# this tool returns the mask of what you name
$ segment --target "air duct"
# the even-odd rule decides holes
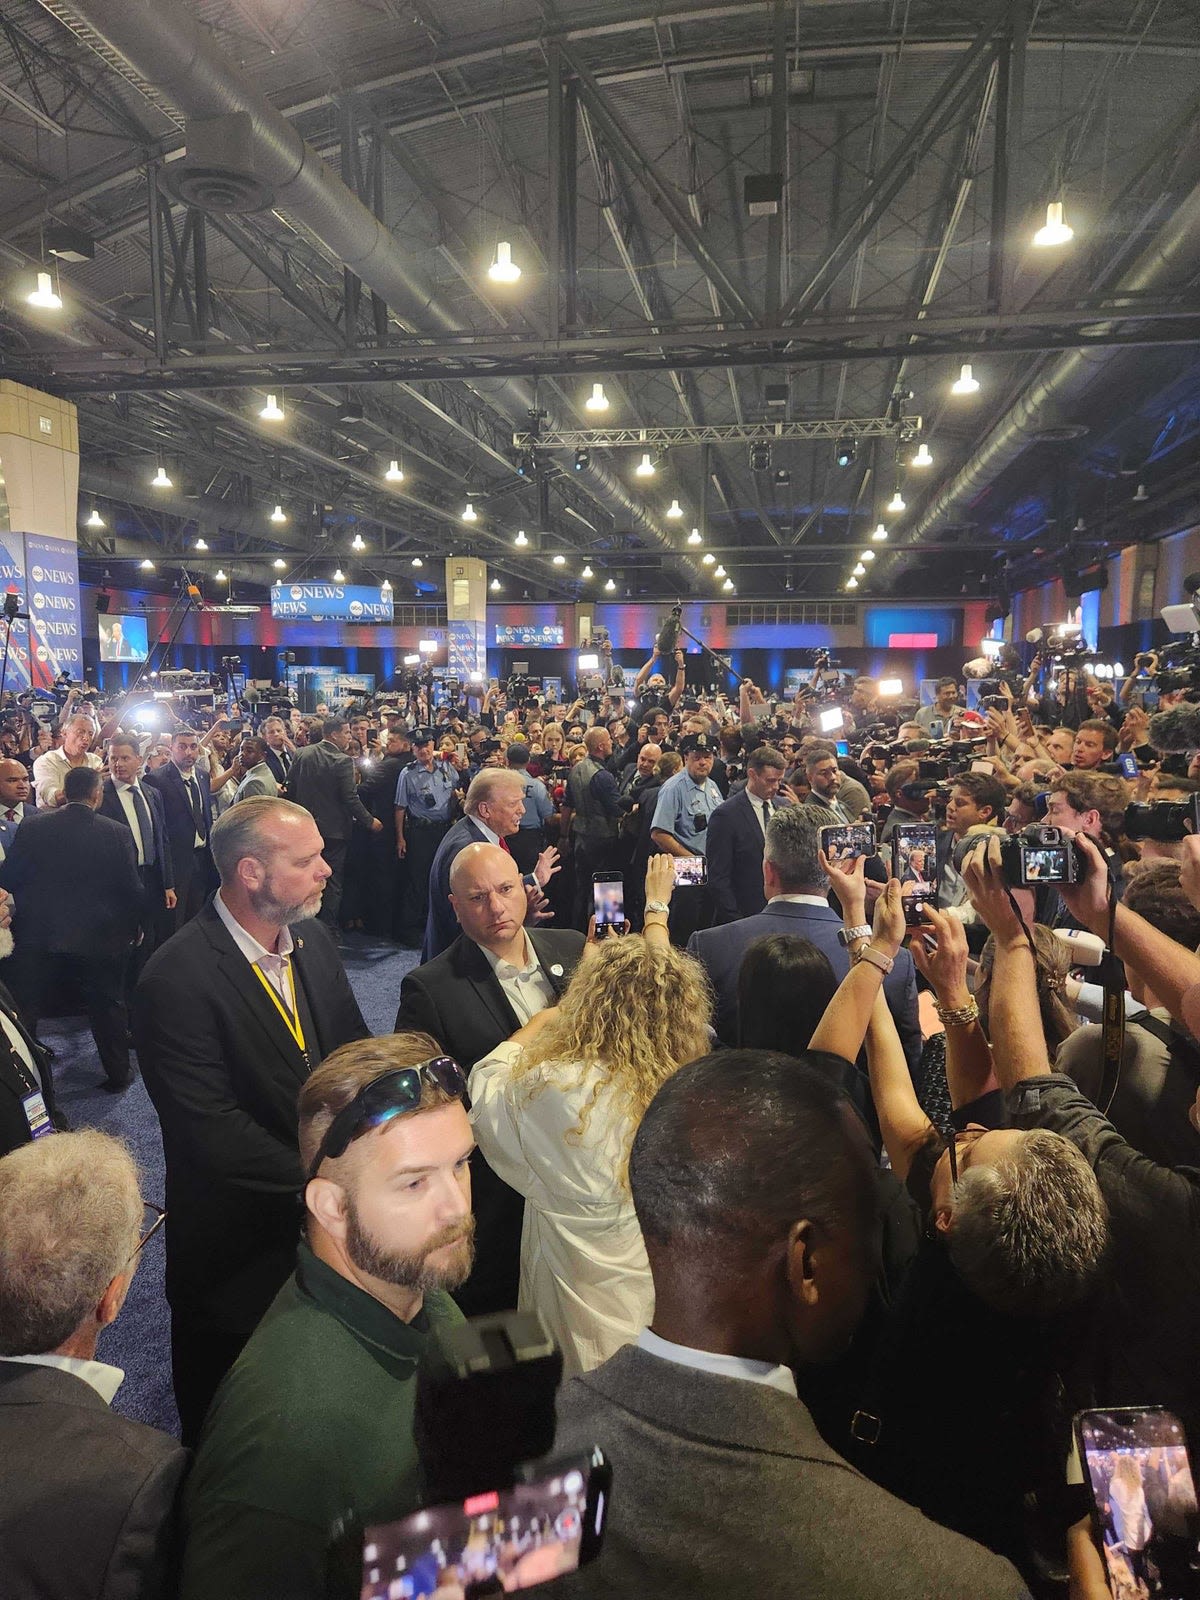
[[[437,299],[435,291],[412,272],[392,234],[219,49],[199,22],[172,0],[40,0],[45,8],[104,58],[111,50],[188,119],[229,118],[242,113],[249,121],[250,138],[239,146],[256,179],[275,194],[275,208],[295,220],[333,260],[353,272],[413,333],[461,332],[454,313]],[[611,472],[594,462],[575,479],[589,485],[623,523],[671,554],[692,582],[700,584],[699,567],[676,551],[668,535],[637,504]],[[510,423],[524,429],[535,403],[532,386],[512,378],[501,383],[488,402],[506,408]]]

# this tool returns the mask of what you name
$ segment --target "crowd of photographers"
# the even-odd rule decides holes
[[[1091,1510],[1071,1418],[1092,1409],[1165,1406],[1200,1441],[1200,954],[1200,699],[1148,654],[1118,686],[1068,650],[1024,666],[1009,646],[970,679],[942,678],[927,706],[823,660],[791,699],[690,686],[682,649],[650,657],[629,695],[607,655],[568,705],[519,678],[438,699],[425,686],[310,718],[268,695],[233,718],[160,705],[156,729],[124,702],[65,696],[49,728],[18,707],[0,724],[0,1030],[0,1411],[3,1593],[286,1600],[361,1592],[409,1600],[503,1593],[516,1566],[549,1576],[561,1546],[535,1519],[478,1539],[469,1578],[437,1540],[426,1563],[339,1576],[336,1532],[405,1517],[429,1493],[412,1408],[427,1342],[476,1313],[535,1311],[563,1354],[555,1454],[603,1451],[614,1473],[607,1532],[594,1561],[547,1589],[568,1596],[836,1595],[1182,1597],[1200,1593],[1199,1514],[1189,1481],[1111,1481]],[[39,1016],[76,987],[83,996],[110,1089],[131,1082],[131,1043],[164,1130],[173,1378],[188,1447],[106,1411],[122,1375],[96,1358],[98,1334],[119,1315],[144,1243],[163,1221],[119,1142],[68,1130]],[[334,938],[359,926],[422,950],[400,993],[394,1034],[369,1039]]]

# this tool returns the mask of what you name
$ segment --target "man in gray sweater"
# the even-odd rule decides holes
[[[604,1546],[594,1563],[550,1586],[555,1596],[654,1596],[656,1600],[727,1600],[732,1593],[762,1600],[906,1600],[1028,1600],[1024,1584],[1012,1565],[939,1526],[860,1475],[825,1444],[797,1394],[791,1367],[826,1361],[843,1350],[864,1310],[877,1252],[876,1190],[868,1141],[849,1103],[827,1078],[779,1054],[744,1050],[705,1057],[681,1069],[660,1087],[635,1137],[628,1173],[654,1280],[656,1306],[652,1327],[594,1372],[572,1380],[560,1394],[556,1450],[575,1451],[599,1444],[614,1466],[613,1496]]]

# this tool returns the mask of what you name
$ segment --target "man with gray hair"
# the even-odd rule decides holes
[[[284,799],[252,797],[229,809],[212,828],[211,844],[221,886],[209,905],[150,958],[135,993],[133,1025],[139,1063],[162,1126],[168,1207],[166,1288],[172,1312],[172,1355],[176,1395],[187,1443],[197,1438],[212,1393],[293,1267],[303,1174],[296,1151],[297,1091],[314,1067],[337,1046],[369,1035],[329,931],[316,920],[330,869],[322,855],[322,838],[309,812]]]
[[[39,1139],[0,1159],[0,1512],[0,1569],[6,1596],[81,1595],[162,1600],[171,1592],[176,1502],[188,1455],[172,1438],[108,1409],[125,1373],[96,1359],[98,1337],[121,1311],[145,1241],[161,1217],[140,1198],[137,1169],[125,1145],[102,1132],[89,1130]]]
[[[91,718],[83,713],[68,717],[62,724],[60,748],[47,750],[34,761],[32,771],[37,808],[50,809],[63,804],[63,782],[67,771],[80,766],[89,766],[99,770],[102,765],[102,758],[91,749],[97,730]]]
[[[828,904],[829,881],[820,863],[820,829],[829,824],[829,811],[823,806],[795,805],[774,812],[767,827],[762,870],[765,907],[759,914],[693,933],[686,949],[704,964],[716,995],[715,1027],[719,1037],[729,1046],[738,1043],[737,980],[744,952],[755,939],[772,934],[788,934],[809,940],[828,957],[838,982],[850,968],[847,951],[840,939],[841,918]],[[910,1071],[915,1071],[923,1046],[918,1016],[915,968],[908,950],[900,950],[882,988],[901,1039]]]
[[[479,771],[469,784],[464,803],[465,816],[452,826],[439,845],[430,870],[427,920],[421,955],[424,964],[448,949],[460,932],[450,902],[450,873],[456,856],[470,844],[488,843],[512,854],[507,838],[517,832],[526,807],[524,774],[514,769],[486,768]],[[539,917],[546,902],[541,891],[558,869],[558,851],[550,846],[539,854],[533,869],[523,880],[532,912]]]

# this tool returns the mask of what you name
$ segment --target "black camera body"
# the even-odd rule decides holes
[[[980,696],[979,703],[983,709],[1004,712],[1009,708],[1009,703],[1006,697],[998,693],[991,693]]]
[[[919,758],[917,762],[918,772],[918,777],[922,782],[922,787],[926,788],[933,784],[944,783],[952,777],[952,764],[949,760],[926,758]]]
[[[1077,883],[1085,874],[1087,862],[1075,845],[1073,838],[1062,829],[1045,824],[1035,823],[1001,840],[1001,852],[1005,881],[1014,886],[1036,886],[1043,883]]]
[[[1192,794],[1182,801],[1132,802],[1127,806],[1125,814],[1125,835],[1132,840],[1150,840],[1158,842],[1179,842],[1190,835],[1200,833],[1200,794]]]
[[[994,678],[985,678],[978,681],[978,695],[981,702],[988,698],[1001,697],[1001,680]]]

